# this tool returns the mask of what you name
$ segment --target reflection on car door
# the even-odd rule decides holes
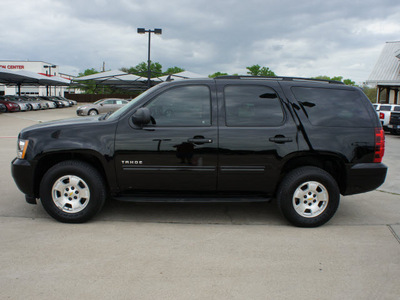
[[[256,192],[267,193],[271,192],[275,187],[279,178],[277,174],[281,169],[282,157],[297,150],[296,136],[297,130],[292,118],[285,110],[279,94],[281,89],[277,83],[259,85],[242,83],[235,85],[219,85],[218,90],[218,95],[223,95],[223,99],[217,99],[225,105],[219,105],[219,158],[218,191]]]

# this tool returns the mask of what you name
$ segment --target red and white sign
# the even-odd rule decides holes
[[[0,68],[12,70],[20,70],[25,68],[25,66],[23,65],[0,65]]]

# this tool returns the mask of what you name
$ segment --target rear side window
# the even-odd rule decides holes
[[[371,122],[369,114],[366,108],[362,102],[363,100],[359,92],[355,91],[340,89],[310,88],[300,87],[293,87],[291,90],[298,101],[301,105],[309,119],[311,124],[316,126],[337,127],[371,127]]]
[[[394,111],[400,111],[400,106],[395,106],[394,109]]]
[[[225,96],[226,116],[226,125],[229,126],[243,127],[250,126],[255,127],[278,126],[283,122],[284,116],[280,100],[275,91],[270,88],[264,86],[246,85],[240,85],[236,86],[226,86],[224,92]]]

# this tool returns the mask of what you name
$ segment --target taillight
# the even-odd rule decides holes
[[[375,144],[374,159],[374,163],[381,163],[384,155],[385,149],[385,139],[384,130],[381,128],[375,128]]]
[[[379,115],[379,117],[380,119],[384,119],[385,118],[385,114],[381,112]]]

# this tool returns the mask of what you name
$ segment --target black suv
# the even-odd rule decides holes
[[[27,203],[36,203],[36,198],[40,198],[44,208],[54,218],[63,222],[85,222],[100,210],[107,198],[129,201],[203,201],[265,201],[275,198],[283,215],[295,226],[311,227],[322,225],[332,217],[338,208],[340,196],[372,191],[384,182],[388,168],[381,163],[385,144],[383,131],[372,104],[359,88],[346,86],[337,82],[283,77],[270,78],[238,76],[226,76],[213,79],[176,81],[161,84],[147,91],[113,114],[58,121],[35,125],[20,131],[18,142],[18,157],[12,161],[12,174],[17,185],[26,196]]]

